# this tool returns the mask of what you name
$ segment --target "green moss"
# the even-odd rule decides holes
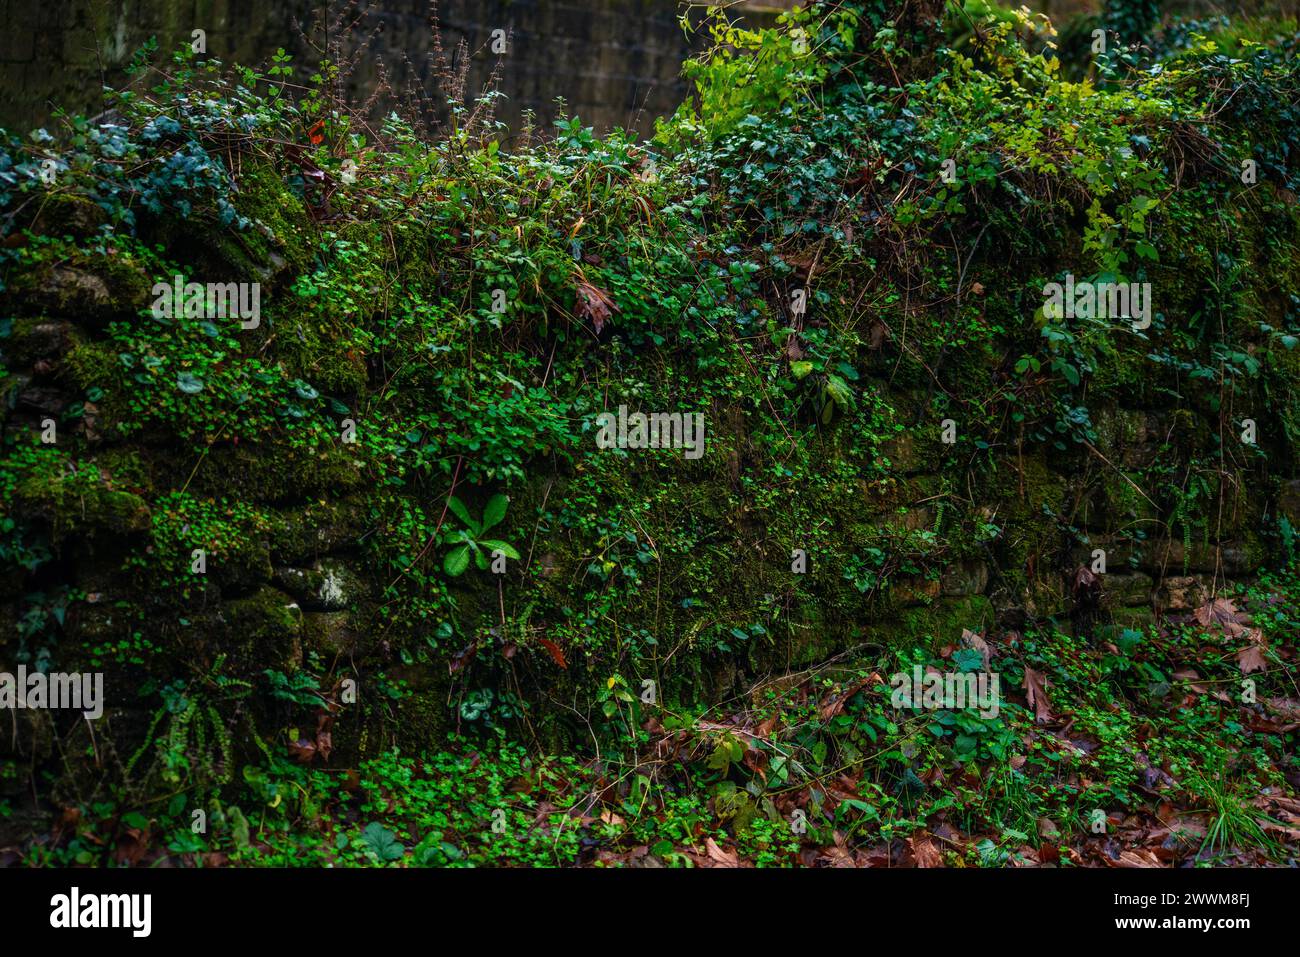
[[[66,350],[75,346],[78,339],[74,327],[69,323],[49,320],[42,317],[19,317],[14,319],[8,337],[0,343],[7,364],[19,367],[29,365],[42,358],[57,358]]]
[[[252,674],[267,668],[289,673],[298,670],[302,661],[303,612],[291,597],[269,586],[264,586],[248,597],[238,598],[221,603],[220,624],[224,631],[215,646],[230,656],[231,664],[245,674]]]
[[[40,450],[14,476],[12,503],[28,516],[40,516],[49,523],[54,538],[58,540],[77,534],[89,535],[100,534],[127,536],[146,532],[150,526],[150,510],[146,502],[137,495],[114,488],[110,476],[93,466],[76,469],[65,455],[54,450]]]
[[[867,637],[888,647],[899,647],[918,644],[935,651],[944,646],[959,641],[964,629],[978,633],[992,626],[996,620],[994,610],[988,596],[974,595],[959,598],[939,600],[928,606],[899,610],[893,619],[876,623],[866,629]]]
[[[283,182],[280,172],[265,163],[249,162],[241,165],[238,175],[240,188],[233,201],[237,211],[255,222],[253,227],[220,237],[228,255],[248,261],[250,275],[256,275],[269,267],[286,269],[291,275],[307,267],[315,238],[315,231],[302,202]],[[277,259],[284,267],[277,267]]]

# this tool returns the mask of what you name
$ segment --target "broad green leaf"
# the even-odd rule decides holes
[[[472,518],[466,506],[460,499],[453,495],[448,500],[447,505],[450,511],[460,519],[471,530],[472,534],[477,535],[480,530],[477,524]]]
[[[397,839],[396,834],[377,822],[373,822],[364,829],[362,836],[367,845],[381,861],[392,861],[400,859],[404,855],[405,847]]]
[[[500,551],[509,558],[519,560],[521,557],[520,553],[510,544],[499,540],[479,540],[478,544],[489,552]]]
[[[443,568],[451,576],[455,577],[464,573],[469,563],[469,544],[463,544],[449,551],[444,559]]]
[[[499,523],[505,516],[509,502],[508,496],[501,494],[497,494],[490,499],[485,507],[482,525],[479,531],[480,535]]]
[[[851,408],[853,397],[851,387],[840,376],[832,374],[827,376],[826,392],[828,396],[842,412],[846,412]]]

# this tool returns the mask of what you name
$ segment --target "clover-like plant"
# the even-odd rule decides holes
[[[521,556],[513,546],[503,540],[482,538],[484,534],[503,520],[509,503],[508,497],[502,493],[492,497],[485,506],[481,522],[476,522],[463,502],[453,495],[449,500],[448,508],[465,526],[460,529],[450,529],[443,535],[443,544],[455,544],[444,558],[443,569],[454,578],[464,573],[468,569],[471,553],[478,568],[486,571],[489,566],[489,558],[499,551],[507,557],[518,560]]]

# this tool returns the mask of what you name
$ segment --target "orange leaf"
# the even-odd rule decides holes
[[[909,838],[908,842],[916,864],[917,868],[933,868],[942,866],[942,854],[931,838],[925,836],[917,838]]]
[[[538,638],[539,642],[559,667],[567,670],[567,662],[562,651],[556,643],[545,638]]]

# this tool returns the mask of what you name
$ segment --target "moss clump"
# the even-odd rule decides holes
[[[140,496],[115,488],[113,477],[93,464],[78,465],[66,454],[54,448],[34,447],[21,459],[13,458],[9,460],[11,507],[27,517],[38,517],[49,524],[52,538],[57,541],[77,535],[131,536],[147,532],[150,527],[151,508]]]
[[[254,673],[264,669],[273,669],[288,673],[296,671],[302,665],[304,620],[303,612],[290,596],[270,586],[263,586],[251,595],[224,602],[215,623],[222,633],[214,635],[215,646],[230,657],[231,663],[247,673]]]

